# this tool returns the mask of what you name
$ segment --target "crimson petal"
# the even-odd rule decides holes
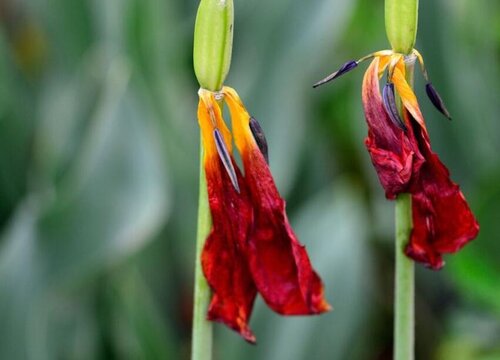
[[[206,173],[208,196],[213,226],[202,253],[202,265],[205,276],[214,293],[208,311],[208,319],[221,322],[238,332],[249,342],[255,342],[255,337],[248,326],[249,319],[257,291],[253,282],[242,247],[249,231],[252,217],[251,204],[239,169],[235,166],[237,177],[240,183],[239,193],[234,188],[228,175],[222,168],[219,159],[216,159],[219,165],[213,164],[206,168]]]
[[[405,253],[415,260],[433,269],[440,269],[444,264],[442,258],[443,254],[456,252],[477,236],[479,229],[478,224],[457,184],[451,181],[448,170],[441,162],[436,154],[432,152],[427,132],[422,125],[413,118],[407,110],[403,112],[408,131],[404,134],[390,119],[384,108],[380,93],[378,81],[378,59],[375,59],[366,72],[363,83],[363,103],[369,131],[365,141],[378,176],[388,198],[393,199],[400,193],[412,193],[412,207],[413,229]]]
[[[259,292],[270,307],[279,314],[292,315],[318,314],[331,309],[324,298],[323,285],[319,277],[312,267],[305,248],[298,240],[291,227],[285,212],[285,202],[279,195],[264,157],[258,148],[254,147],[243,154],[243,160],[245,171],[245,179],[249,188],[254,210],[254,229],[248,245],[248,259],[253,278]]]
[[[415,126],[415,136],[425,160],[419,172],[414,179],[411,186],[412,199],[413,229],[409,243],[406,249],[406,254],[415,260],[423,263],[430,268],[439,269],[444,265],[441,254],[454,253],[476,237],[479,231],[479,226],[466,201],[458,185],[451,180],[448,170],[431,148],[427,132],[420,127],[415,120],[408,116]]]
[[[410,142],[408,138],[402,130],[390,119],[385,107],[380,93],[378,73],[379,59],[375,58],[370,65],[367,70],[364,77],[362,94],[364,110],[368,128],[368,135],[365,140],[365,144],[370,154],[372,162],[375,168],[381,184],[385,190],[387,199],[394,199],[398,193],[407,191],[413,173],[419,169],[423,162],[423,158],[419,152],[417,146]],[[412,134],[412,129],[408,128],[407,133]]]

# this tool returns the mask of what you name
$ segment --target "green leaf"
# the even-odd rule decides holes
[[[126,65],[118,60],[110,64],[104,77],[105,85],[92,119],[83,136],[84,140],[70,170],[62,181],[60,187],[32,194],[20,206],[2,237],[3,247],[0,251],[0,315],[6,328],[12,329],[0,338],[0,358],[45,358],[45,349],[40,347],[36,336],[45,326],[37,322],[39,313],[48,297],[59,289],[74,289],[143,247],[159,229],[166,219],[168,207],[167,183],[154,129],[143,119],[133,96],[127,91],[128,71]]]

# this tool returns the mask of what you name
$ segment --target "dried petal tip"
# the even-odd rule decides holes
[[[313,85],[313,89],[319,86],[329,82],[335,79],[348,72],[357,67],[358,63],[357,61],[352,60],[347,62],[340,68],[340,69]]]
[[[407,127],[400,116],[398,111],[395,99],[394,88],[394,83],[386,83],[383,89],[383,101],[385,109],[391,120],[394,124],[400,128],[405,132],[407,131]]]
[[[433,86],[430,82],[426,84],[426,92],[433,105],[446,117],[450,120],[451,120],[451,116],[439,94],[437,92]]]
[[[251,131],[256,142],[267,163],[268,165],[269,163],[268,152],[268,146],[266,138],[262,128],[259,123],[255,118],[251,117],[250,116],[250,121],[249,123]]]
[[[240,190],[235,170],[230,155],[222,138],[220,131],[216,128],[214,131],[214,137],[217,151],[227,173],[228,174],[232,184],[238,193],[240,193]]]

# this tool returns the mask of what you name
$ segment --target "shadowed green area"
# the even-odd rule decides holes
[[[155,0],[3,0],[0,9],[0,359],[189,359],[198,182],[197,84],[192,67],[192,40],[197,1]],[[234,59],[226,83],[237,89],[252,115],[260,121],[269,142],[270,162],[278,187],[287,202],[291,222],[323,279],[333,311],[320,317],[282,317],[272,312],[258,298],[251,323],[259,345],[252,347],[223,326],[215,325],[214,359],[282,360],[323,359],[388,359],[392,352],[393,204],[386,201],[362,142],[366,134],[360,95],[364,65],[330,84],[314,90],[311,85],[349,60],[389,46],[384,32],[384,1],[360,0],[273,1],[235,0]],[[416,266],[416,359],[500,360],[500,177],[499,104],[500,88],[500,4],[490,0],[421,0],[417,46],[424,56],[429,74],[452,114],[452,123],[441,116],[426,98],[421,75],[416,71],[416,88],[434,148],[460,184],[481,225],[480,237],[456,255],[446,257],[447,266],[438,273]]]

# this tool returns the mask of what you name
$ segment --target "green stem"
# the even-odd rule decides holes
[[[205,241],[209,233],[211,226],[211,220],[203,161],[203,147],[200,139],[200,152],[199,191],[198,214],[196,248],[195,271],[193,320],[192,337],[192,347],[191,360],[210,360],[212,357],[212,326],[211,322],[207,320],[206,316],[211,294],[210,288],[204,276],[201,265],[201,255]]]
[[[412,219],[411,198],[411,194],[400,194],[396,200],[395,217],[396,223],[395,260],[396,264],[395,273],[395,293],[394,348],[394,360],[412,360],[414,357],[414,262],[404,254],[404,249],[408,242],[412,227]]]
[[[418,24],[418,0],[385,0],[385,25],[388,38],[393,50],[398,53],[409,54],[412,50],[415,44]]]
[[[394,332],[394,360],[414,360],[414,262],[405,255],[404,250],[409,241],[413,224],[412,223],[412,202],[410,194],[405,193],[399,195],[396,200],[395,211],[395,261],[396,265],[395,267]],[[413,87],[413,80],[415,57],[410,55],[406,60],[406,78],[410,86]]]

